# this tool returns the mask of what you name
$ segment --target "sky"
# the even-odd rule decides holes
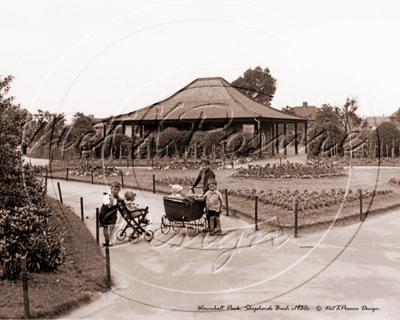
[[[1,32],[0,57],[0,76],[14,75],[10,93],[21,106],[35,114],[38,109],[65,114],[69,120],[77,111],[100,118],[136,110],[167,98],[197,78],[206,77],[221,77],[231,83],[248,69],[258,67],[269,68],[271,75],[277,79],[277,88],[271,106],[279,110],[287,106],[301,106],[303,102],[319,107],[323,104],[342,106],[348,97],[357,97],[359,104],[358,115],[363,116],[389,116],[400,108],[400,1],[324,1],[300,0],[264,1],[252,0],[202,1],[81,0],[57,1],[50,0],[20,1],[1,0],[0,23]]]

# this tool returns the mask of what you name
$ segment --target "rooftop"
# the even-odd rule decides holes
[[[117,121],[128,120],[153,120],[157,119],[162,120],[196,120],[201,118],[206,119],[249,118],[253,119],[256,117],[284,120],[306,120],[301,117],[289,115],[271,107],[266,106],[252,100],[235,89],[231,84],[221,77],[214,77],[212,78],[198,78],[168,98],[152,105],[132,112],[105,119],[109,121],[113,120]]]

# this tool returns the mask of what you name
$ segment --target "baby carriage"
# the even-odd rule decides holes
[[[149,242],[153,239],[154,235],[153,230],[146,230],[145,228],[149,225],[150,221],[145,217],[148,213],[148,207],[138,209],[134,210],[128,210],[128,209],[123,201],[118,201],[118,207],[121,214],[124,219],[127,223],[125,227],[117,231],[116,236],[117,240],[123,241],[129,233],[128,239],[130,243],[137,243],[142,234],[144,235],[144,239]],[[127,232],[131,227],[132,231]]]
[[[166,214],[162,217],[161,224],[161,231],[163,234],[167,234],[171,228],[177,233],[180,229],[186,228],[188,236],[192,237],[203,231],[207,226],[207,221],[204,216],[205,201],[200,201],[194,198],[188,199],[180,199],[168,197],[164,197],[164,206]]]

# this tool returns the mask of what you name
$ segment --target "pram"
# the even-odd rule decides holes
[[[125,203],[122,201],[118,201],[118,207],[119,211],[124,219],[127,223],[123,229],[118,230],[116,234],[116,238],[120,241],[124,240],[128,234],[129,242],[132,243],[137,243],[142,234],[144,235],[144,239],[149,242],[153,239],[154,235],[153,231],[144,229],[145,227],[149,225],[149,220],[147,220],[146,216],[148,212],[148,206],[142,209],[130,210],[127,209]],[[129,234],[128,230],[130,227],[133,231]]]
[[[166,214],[162,217],[161,224],[161,231],[163,234],[167,234],[171,228],[176,232],[183,228],[186,228],[188,236],[192,237],[203,231],[207,226],[207,221],[204,216],[205,201],[200,201],[196,199],[189,200],[187,199],[180,199],[168,197],[164,197],[164,206]]]

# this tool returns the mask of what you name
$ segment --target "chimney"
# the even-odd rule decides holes
[[[308,107],[308,103],[307,102],[303,102],[303,107],[306,108]]]
[[[94,115],[93,114],[90,114],[87,116],[91,118],[94,119]]]

